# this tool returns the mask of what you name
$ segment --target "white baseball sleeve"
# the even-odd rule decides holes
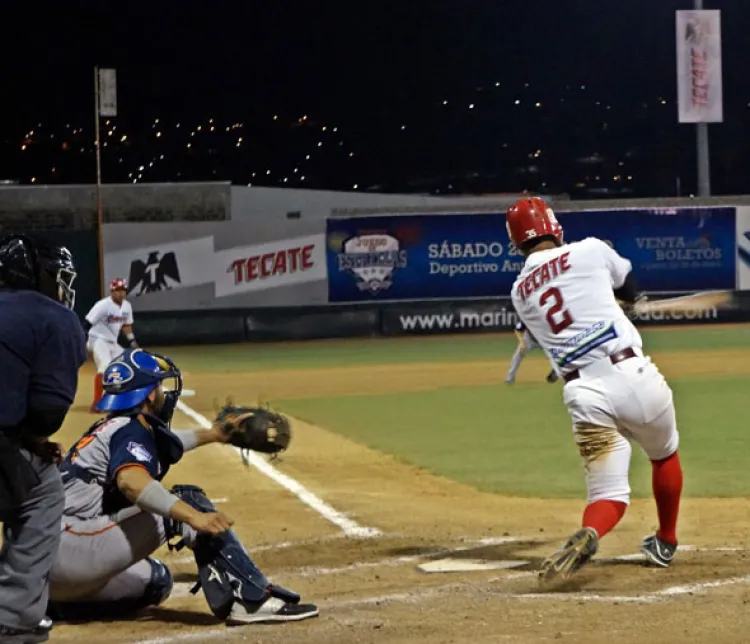
[[[628,275],[632,270],[632,263],[627,259],[618,254],[616,251],[603,241],[597,239],[600,252],[606,269],[609,273],[611,284],[614,291],[622,287]]]

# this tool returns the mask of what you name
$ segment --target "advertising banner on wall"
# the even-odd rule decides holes
[[[632,261],[634,273],[642,290],[653,292],[682,292],[718,289],[734,289],[736,280],[735,239],[736,210],[733,206],[713,208],[666,209],[640,209],[559,213],[558,218],[565,231],[565,241],[570,242],[593,236],[607,241],[622,255]]]
[[[506,295],[523,264],[523,257],[508,242],[504,214],[378,216],[328,220],[327,235],[327,254],[330,302],[482,297]]]
[[[402,304],[385,307],[381,310],[381,333],[386,336],[452,334],[466,334],[511,331],[518,319],[510,298],[502,297],[489,300],[479,300],[468,302],[442,302]],[[715,307],[697,305],[692,309],[676,312],[664,311],[629,315],[636,327],[690,324],[706,324],[743,321],[747,319],[750,303],[744,298],[737,298],[732,307],[723,309]],[[682,295],[681,293],[663,293],[656,295],[648,294],[649,300],[656,301]]]
[[[125,249],[111,250],[114,240],[108,244],[105,233],[105,279],[109,281],[115,277],[127,277],[129,288],[128,296],[135,310],[157,311],[232,308],[279,305],[279,297],[272,294],[283,293],[283,304],[300,305],[310,304],[299,295],[313,283],[326,284],[325,237],[322,233],[270,240],[257,243],[243,243],[250,235],[231,235],[232,222],[216,223],[214,232],[187,238],[135,246],[131,243]],[[191,227],[182,224],[183,232]]]
[[[328,220],[326,238],[329,297],[331,302],[388,301],[428,299],[459,299],[507,296],[518,273],[523,266],[523,257],[507,238],[504,213],[489,214],[451,214],[363,217]],[[639,209],[557,213],[568,243],[593,235],[609,242],[619,253],[631,260],[641,288],[652,292],[709,289],[733,289],[735,285],[735,212],[733,208]]]
[[[736,248],[737,278],[736,289],[740,291],[750,291],[750,207],[747,206],[737,207],[736,224]]]

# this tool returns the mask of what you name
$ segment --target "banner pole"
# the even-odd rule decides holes
[[[103,213],[101,187],[101,156],[100,133],[100,89],[99,68],[95,65],[94,72],[95,102],[94,109],[95,131],[96,176],[96,191],[97,213],[96,221],[98,250],[99,285],[101,298],[105,295],[104,282],[104,263],[103,240]]]
[[[696,124],[696,143],[697,165],[698,187],[698,195],[701,197],[708,197],[711,195],[710,174],[709,139],[708,128],[708,123],[704,122],[700,122]],[[703,0],[694,0],[694,10],[703,10]]]

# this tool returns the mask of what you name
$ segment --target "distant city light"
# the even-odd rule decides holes
[[[561,92],[540,83],[529,93],[530,83],[513,84],[502,82],[503,92],[486,93],[489,88],[502,86],[500,81],[485,80],[463,90],[442,87],[443,99],[417,98],[404,110],[387,104],[356,115],[347,114],[346,139],[337,136],[327,141],[329,146],[350,148],[335,156],[330,148],[312,160],[312,150],[321,148],[326,139],[308,138],[317,133],[339,132],[332,115],[319,112],[319,105],[288,119],[272,113],[276,125],[268,129],[267,114],[244,123],[192,113],[188,136],[164,128],[182,128],[171,118],[148,118],[143,124],[120,115],[116,121],[102,118],[100,143],[106,181],[176,181],[228,180],[245,186],[248,167],[274,166],[279,172],[252,172],[253,185],[280,185],[305,181],[308,188],[335,189],[377,186],[374,190],[417,190],[439,195],[452,191],[506,192],[539,191],[549,185],[563,193],[576,187],[591,195],[593,190],[635,194],[632,174],[624,174],[625,159],[631,173],[635,167],[648,189],[673,190],[658,175],[649,176],[655,160],[651,154],[634,157],[640,143],[626,134],[637,119],[648,120],[644,128],[666,128],[670,122],[669,110],[651,110],[647,108],[670,105],[664,91],[610,104],[602,88],[585,84],[563,86]],[[27,183],[89,182],[93,134],[74,122],[59,126],[25,123],[3,143],[9,156],[24,152],[22,160]],[[590,163],[600,173],[583,181],[567,179],[566,165]],[[590,141],[589,148],[572,153],[572,146],[554,137],[572,125],[580,141]],[[408,129],[414,137],[407,155],[400,153],[398,133]],[[449,105],[464,106],[483,118],[460,120],[460,111],[440,109]],[[204,127],[211,132],[231,132],[244,127],[243,136],[198,137]],[[466,149],[466,169],[447,161]],[[504,150],[496,168],[484,150]],[[347,176],[354,167],[361,174],[355,184]],[[372,163],[343,164],[355,158],[372,159]],[[159,176],[147,171],[159,161]],[[596,144],[596,133],[604,131],[608,135]],[[533,166],[543,153],[548,163]],[[461,187],[457,183],[457,174],[465,172]],[[508,134],[519,137],[511,147]],[[614,112],[601,118],[601,109]],[[734,173],[745,172],[739,163]],[[305,175],[299,160],[305,160]],[[547,150],[554,146],[554,158]]]

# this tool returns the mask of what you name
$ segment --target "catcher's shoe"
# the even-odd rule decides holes
[[[306,604],[290,602],[272,596],[262,602],[254,603],[236,600],[226,621],[227,625],[236,625],[254,623],[269,623],[299,621],[318,616],[319,612],[318,607],[312,604]]]
[[[539,579],[542,583],[557,579],[565,580],[591,560],[598,550],[599,537],[593,528],[586,527],[581,529],[571,536],[565,544],[546,559],[542,564],[539,574]]]
[[[0,625],[0,641],[4,644],[34,644],[49,641],[49,633],[53,626],[52,620],[45,616],[40,622],[36,628],[30,630],[13,628],[8,626]]]
[[[650,535],[643,539],[641,545],[641,551],[645,556],[647,565],[649,564],[663,568],[668,568],[672,562],[677,549],[677,544],[670,544],[662,540],[656,535]]]

